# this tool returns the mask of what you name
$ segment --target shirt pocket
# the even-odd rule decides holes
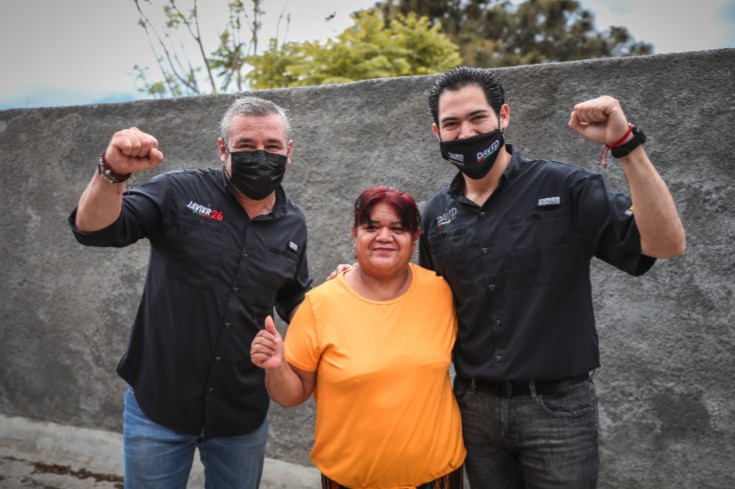
[[[169,237],[169,247],[167,272],[193,285],[201,287],[208,287],[217,282],[219,272],[224,263],[222,253],[225,246],[226,235],[221,222],[202,217],[193,216],[182,214],[176,214],[174,226]]]
[[[580,261],[583,257],[578,236],[572,225],[572,221],[567,208],[563,207],[547,210],[537,210],[531,213],[510,218],[504,223],[501,231],[509,248],[508,252],[512,269],[510,276],[512,287],[518,289],[549,285],[568,281],[576,277],[580,270]]]
[[[471,265],[476,257],[469,256],[470,249],[467,242],[469,235],[466,227],[455,227],[451,229],[428,237],[433,265],[436,272],[447,279],[454,292],[461,292],[465,293],[471,289],[472,283],[472,276]]]
[[[443,257],[450,256],[455,253],[464,246],[466,238],[467,232],[465,227],[454,227],[452,229],[429,236],[428,239],[431,251],[432,258],[435,262],[437,257]]]
[[[574,234],[571,217],[567,206],[546,210],[537,210],[530,213],[509,217],[503,224],[500,237],[502,241],[508,243],[510,249],[515,250],[539,246],[553,245],[568,242]]]
[[[260,288],[268,297],[267,302],[272,303],[275,299],[275,293],[290,280],[294,278],[297,272],[299,257],[298,253],[285,246],[273,244],[265,244],[260,251],[252,250],[257,255],[252,262],[253,272],[257,275]]]

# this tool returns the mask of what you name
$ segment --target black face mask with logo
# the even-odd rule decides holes
[[[487,175],[493,166],[504,144],[504,140],[502,130],[498,129],[490,132],[464,139],[451,141],[440,141],[441,155],[465,175],[472,179],[480,179]]]
[[[230,183],[245,196],[254,200],[262,200],[272,193],[281,182],[284,176],[288,158],[284,155],[272,153],[262,150],[250,151],[230,152],[231,162],[231,172],[228,178]]]

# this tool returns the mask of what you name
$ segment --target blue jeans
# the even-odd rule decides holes
[[[506,397],[488,392],[463,382],[455,381],[454,389],[462,415],[463,433],[467,454],[465,466],[471,489],[514,489],[549,488],[582,489],[595,488],[599,471],[597,399],[592,379],[571,383],[552,394],[540,395],[532,388],[530,394]]]
[[[203,440],[196,436],[183,434],[154,423],[141,410],[135,398],[132,388],[128,386],[125,393],[124,422],[124,483],[126,489],[185,489],[193,462],[194,452],[198,447],[204,471],[206,489],[257,489],[261,479],[268,428],[268,419],[256,431],[248,435],[231,437],[219,437]]]

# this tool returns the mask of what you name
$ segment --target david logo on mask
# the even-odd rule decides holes
[[[460,140],[446,141],[440,141],[440,147],[443,158],[447,160],[466,176],[472,179],[480,179],[487,175],[491,169],[499,153],[500,148],[504,145],[503,130],[497,129],[487,133]]]
[[[499,149],[500,145],[500,141],[496,140],[488,148],[481,152],[477,152],[477,163],[479,163],[486,158],[490,156]]]

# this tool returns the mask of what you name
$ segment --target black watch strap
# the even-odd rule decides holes
[[[633,137],[627,142],[623,144],[617,146],[611,149],[610,153],[613,157],[618,158],[625,157],[632,151],[640,145],[646,142],[647,139],[645,135],[642,130],[635,126],[632,126],[632,133]]]

